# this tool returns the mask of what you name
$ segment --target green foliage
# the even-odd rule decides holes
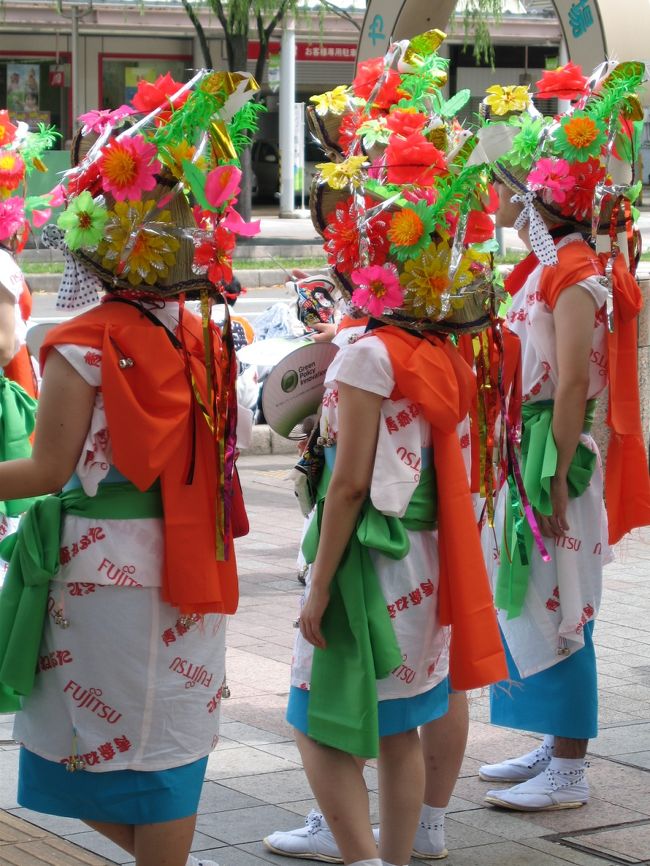
[[[502,14],[503,0],[467,0],[462,15],[464,30],[465,46],[472,44],[473,54],[477,63],[484,61],[494,67],[494,50],[487,21],[491,19],[496,22],[501,21]]]
[[[253,101],[249,101],[234,115],[229,126],[230,136],[235,149],[239,156],[252,142],[252,137],[255,133],[258,127],[258,119],[260,114],[267,110],[263,104]]]

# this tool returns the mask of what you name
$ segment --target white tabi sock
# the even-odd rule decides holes
[[[584,758],[577,759],[573,759],[552,757],[549,767],[549,770],[553,771],[562,772],[582,770],[586,769],[586,762]]]
[[[420,817],[420,822],[426,825],[432,825],[444,822],[446,811],[446,807],[434,807],[424,803],[421,810]]]
[[[554,742],[555,738],[554,735],[545,735],[543,740],[542,747],[548,750],[552,753],[554,748]]]
[[[348,866],[382,866],[383,862],[380,858],[375,858],[371,859],[358,861],[353,862],[355,863],[348,864]]]

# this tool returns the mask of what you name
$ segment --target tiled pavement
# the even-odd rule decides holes
[[[478,765],[530,748],[535,739],[489,726],[485,694],[471,697],[472,723],[468,750],[447,821],[450,866],[604,866],[618,864],[650,865],[650,532],[622,542],[617,551],[617,561],[606,569],[604,604],[595,634],[600,662],[601,734],[591,745],[591,802],[583,809],[533,815],[492,810],[483,806],[484,784],[475,776]],[[193,848],[195,853],[226,866],[295,866],[296,861],[275,856],[264,849],[260,839],[270,831],[295,827],[314,803],[283,715],[299,587],[295,578],[295,554],[302,524],[286,474],[292,462],[288,456],[242,457],[241,466],[253,532],[238,544],[242,598],[239,612],[229,625],[228,675],[232,696],[224,703],[222,741],[210,759]],[[0,720],[0,811],[0,862],[0,866],[49,863],[70,866],[132,863],[128,856],[77,821],[38,815],[18,807],[15,800],[17,749],[11,741],[11,720]],[[376,770],[372,766],[365,771],[370,789],[376,791]],[[376,818],[377,801],[374,792],[371,799]]]

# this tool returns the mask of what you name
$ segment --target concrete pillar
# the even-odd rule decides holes
[[[295,23],[293,18],[287,18],[283,27],[281,44],[280,93],[279,119],[280,177],[280,217],[293,216],[294,206],[294,164],[293,153],[294,149],[295,101],[295,55],[296,51],[295,34]]]

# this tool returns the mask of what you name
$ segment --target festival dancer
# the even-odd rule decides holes
[[[287,718],[294,728],[308,778],[344,863],[381,864],[368,815],[368,799],[359,759],[379,755],[380,797],[380,856],[385,863],[405,864],[410,858],[424,794],[424,770],[417,728],[448,712],[448,648],[452,687],[464,689],[487,683],[505,672],[457,428],[469,410],[475,388],[473,373],[446,337],[449,330],[484,326],[490,280],[489,255],[473,248],[466,235],[471,211],[481,210],[481,168],[464,166],[472,146],[459,155],[470,136],[431,107],[440,105],[445,63],[435,52],[443,35],[435,32],[392,47],[388,56],[363,65],[350,91],[342,88],[316,98],[315,121],[331,139],[336,120],[346,142],[334,162],[321,166],[321,181],[311,200],[316,224],[325,236],[335,279],[355,307],[371,317],[366,334],[341,348],[328,371],[320,427],[326,459],[315,514],[303,546],[313,567],[300,616]]]
[[[232,209],[238,189],[237,151],[255,116],[246,103],[227,107],[238,82],[230,75],[200,72],[185,86],[164,75],[154,84],[142,82],[134,99],[140,118],[129,107],[83,116],[84,127],[72,150],[76,164],[67,179],[67,208],[57,221],[67,256],[59,302],[70,310],[97,301],[97,290],[104,291],[101,304],[49,332],[42,351],[43,382],[32,458],[0,465],[0,495],[9,499],[64,490],[41,500],[24,516],[18,534],[5,541],[2,553],[11,560],[0,604],[0,708],[17,711],[14,736],[21,743],[18,803],[36,811],[79,818],[127,851],[139,866],[197,866],[189,853],[208,754],[217,746],[224,668],[225,618],[237,608],[238,588],[233,536],[239,535],[243,504],[233,474],[236,415],[234,379],[236,366],[227,324],[221,333],[209,320],[210,298],[221,290],[209,262],[225,265],[236,240],[230,228],[243,224]],[[202,318],[183,310],[187,296],[200,298]],[[201,205],[193,215],[185,193],[191,188]]]
[[[509,680],[492,687],[491,722],[544,735],[541,745],[524,756],[481,767],[479,776],[486,781],[517,782],[516,786],[487,792],[488,804],[524,811],[576,808],[589,801],[585,756],[589,739],[597,734],[597,686],[593,631],[601,600],[602,568],[609,555],[608,546],[632,528],[650,523],[650,489],[640,419],[636,359],[636,317],[640,308],[640,290],[633,277],[637,254],[631,216],[640,119],[636,94],[647,77],[644,63],[610,63],[598,68],[588,80],[573,63],[542,76],[537,95],[572,99],[571,109],[558,119],[542,116],[533,108],[526,88],[493,86],[486,101],[493,115],[482,136],[511,132],[512,148],[493,168],[499,197],[496,225],[516,227],[530,252],[509,276],[506,286],[512,297],[506,328],[518,338],[521,386],[509,395],[509,436],[522,427],[520,473],[512,437],[509,443],[509,480],[499,500],[506,517],[494,595],[509,662]],[[611,434],[606,479],[609,538],[603,500],[603,479],[600,456],[590,432],[597,398],[608,385]],[[604,229],[607,253],[598,256],[588,241],[593,224]],[[607,293],[613,294],[613,330],[608,329]],[[618,248],[622,229],[625,249]]]

